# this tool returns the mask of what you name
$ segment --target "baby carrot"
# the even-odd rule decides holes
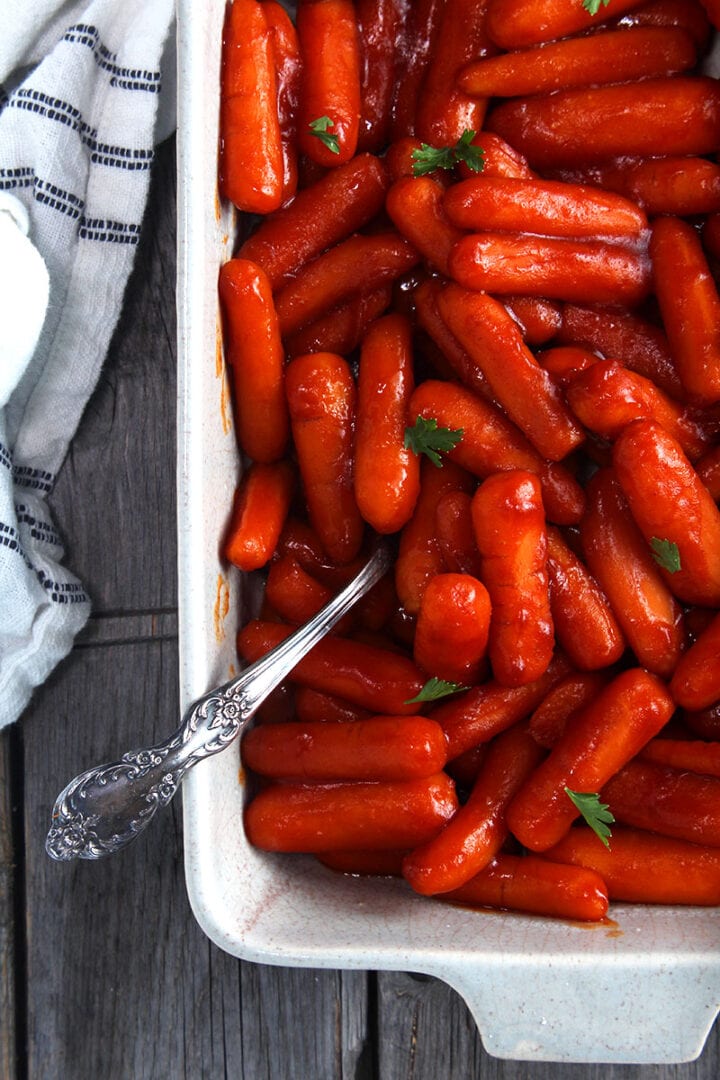
[[[571,673],[554,685],[529,718],[529,731],[538,744],[549,749],[556,744],[564,731],[570,717],[578,710],[590,704],[609,680],[610,676],[605,671]]]
[[[253,213],[267,213],[279,208],[283,197],[283,156],[278,112],[277,83],[273,32],[267,21],[264,5],[255,0],[237,0],[228,9],[223,38],[221,84],[220,149],[220,191],[241,210]]]
[[[285,352],[289,358],[312,352],[334,352],[346,356],[357,348],[372,323],[389,308],[392,300],[392,285],[388,284],[367,293],[358,293],[285,338]]]
[[[516,49],[570,35],[580,31],[594,28],[605,19],[618,17],[624,12],[641,6],[644,0],[612,0],[612,8],[608,11],[601,6],[597,14],[591,15],[584,5],[571,0],[538,0],[530,5],[524,0],[488,0],[488,31],[492,39],[504,49]]]
[[[280,458],[284,452],[289,434],[288,415],[283,386],[284,357],[277,316],[269,281],[261,268],[247,259],[229,259],[221,268],[219,276],[219,294],[224,318],[225,344],[233,388],[233,403],[239,444],[248,456],[258,462],[269,462]]]
[[[511,831],[522,844],[534,852],[546,850],[560,840],[580,812],[566,793],[566,787],[576,792],[597,792],[663,727],[674,711],[674,704],[663,682],[643,669],[635,668],[624,671],[601,690],[595,700],[572,716],[558,742],[513,799],[507,811],[507,820]]]
[[[649,545],[670,545],[675,556],[669,566],[661,564],[661,572],[669,588],[682,601],[707,606],[720,606],[720,511],[675,439],[653,421],[637,420],[624,429],[614,444],[613,461],[618,480],[628,501],[633,517]]]
[[[361,719],[367,719],[373,714],[369,711],[348,702],[336,696],[312,689],[311,687],[297,685],[293,687],[294,711],[294,717],[299,721],[329,721],[354,722]]]
[[[296,24],[301,51],[304,59],[298,120],[299,146],[311,160],[325,167],[336,167],[351,159],[357,147],[360,109],[360,56],[356,15],[352,0],[301,0],[297,9]],[[331,123],[326,133],[335,140],[332,148],[313,131],[313,124],[324,119]]]
[[[286,369],[286,389],[293,437],[310,518],[328,555],[337,562],[349,562],[358,554],[363,538],[363,523],[354,498],[352,471],[356,397],[355,384],[348,364],[342,357],[331,353],[316,353],[294,358]]]
[[[389,189],[386,200],[386,210],[397,230],[420,251],[429,264],[447,277],[448,271],[448,260],[454,244],[465,234],[449,222],[443,206],[444,187],[430,176],[417,177],[407,176],[396,181]]]
[[[451,491],[441,497],[437,502],[435,518],[435,530],[447,569],[452,572],[471,575],[477,578],[480,574],[480,558],[473,530],[471,509],[472,499],[471,495],[462,491]]]
[[[245,571],[255,570],[265,565],[273,555],[284,523],[289,511],[295,483],[295,471],[287,460],[267,464],[258,462],[251,463],[244,475],[235,497],[231,519],[223,545],[223,552],[228,561]]]
[[[573,174],[573,178],[581,182],[594,183],[632,199],[651,217],[666,214],[689,217],[717,212],[720,208],[720,166],[704,157],[690,156],[670,156],[655,158],[624,158],[597,165]]]
[[[443,359],[456,377],[469,389],[494,403],[493,393],[483,371],[450,330],[438,311],[437,300],[444,287],[440,278],[426,278],[417,287],[414,293],[416,322],[432,340],[438,348]]]
[[[697,739],[676,739],[660,737],[651,740],[639,754],[641,759],[682,771],[687,771],[720,778],[720,742],[710,742]]]
[[[283,163],[283,178],[282,203],[286,202],[295,195],[298,183],[297,117],[302,71],[302,61],[298,39],[294,24],[278,0],[262,0],[267,22],[272,31],[277,83],[278,114],[280,126]]]
[[[263,850],[307,852],[409,848],[434,836],[458,807],[453,781],[443,772],[433,777],[380,783],[296,784],[271,784],[255,796],[246,809],[244,819],[246,832],[250,843]]]
[[[273,610],[284,621],[297,624],[307,621],[332,599],[333,591],[304,570],[296,559],[289,555],[283,554],[273,560],[268,572],[265,587],[265,598]],[[336,633],[346,633],[352,624],[352,611],[338,622],[334,628]]]
[[[527,345],[534,347],[540,346],[551,340],[559,330],[562,320],[560,305],[556,302],[541,297],[506,295],[502,298],[504,305],[520,328],[523,339]]]
[[[520,470],[510,470],[490,477],[481,484],[473,498],[472,515],[476,540],[481,558],[481,576],[490,596],[491,612],[488,652],[494,676],[503,685],[516,686],[534,682],[546,671],[552,657],[554,641],[547,572],[547,538],[540,483],[532,473]]]
[[[720,847],[720,778],[662,765],[646,759],[639,758],[626,764],[602,788],[601,797],[609,806],[616,819],[624,824],[696,843]]]
[[[717,660],[720,656],[720,615],[715,615],[709,625],[684,654],[680,658],[670,682],[670,690],[676,702],[684,708],[697,711],[712,705],[720,699],[720,664]]]
[[[467,574],[444,572],[436,575],[429,581],[420,602],[415,634],[413,655],[416,664],[432,676],[462,685],[468,685],[479,680],[486,654],[491,613],[488,591],[482,582]]]
[[[359,37],[361,96],[358,149],[364,151],[381,152],[390,140],[392,109],[397,63],[397,43],[403,32],[408,14],[406,0],[355,0]]]
[[[416,110],[418,97],[437,35],[445,0],[415,0],[410,5],[398,47],[398,64],[392,111],[392,136],[396,139],[415,135]]]
[[[600,357],[589,350],[578,345],[555,345],[536,354],[537,360],[548,373],[559,388],[566,390],[580,374],[599,361]]]

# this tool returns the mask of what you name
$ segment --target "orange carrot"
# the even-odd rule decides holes
[[[605,671],[572,673],[568,675],[553,686],[531,715],[529,722],[530,733],[538,744],[549,749],[556,744],[563,733],[569,719],[577,710],[590,704],[609,680],[609,675]]]
[[[624,824],[680,839],[716,847],[720,847],[720,778],[669,767],[646,759],[639,759],[629,762],[602,787],[601,797],[609,806],[616,819]]]
[[[527,345],[534,347],[542,345],[551,340],[559,330],[562,320],[560,305],[556,302],[541,297],[505,295],[502,300],[505,307],[519,326],[524,340]]]
[[[286,202],[296,194],[298,182],[297,114],[299,105],[300,86],[302,75],[302,60],[296,31],[293,22],[278,0],[262,0],[267,22],[272,31],[277,83],[278,106],[283,162],[283,179],[282,202]]]
[[[473,498],[465,491],[451,491],[441,497],[437,502],[435,518],[435,530],[447,569],[452,572],[471,575],[477,578],[480,574],[480,558],[473,530],[471,508]]]
[[[300,721],[332,721],[353,722],[362,719],[367,719],[373,714],[369,711],[348,702],[338,697],[315,690],[310,687],[297,685],[293,687],[294,697],[294,717]]]
[[[361,98],[358,149],[380,153],[390,140],[397,60],[397,43],[403,32],[408,14],[406,0],[356,0],[356,13],[359,35]]]
[[[495,42],[504,49],[516,49],[566,36],[576,32],[593,28],[610,18],[614,18],[641,5],[645,0],[613,0],[611,10],[601,7],[596,15],[591,15],[584,6],[572,0],[539,0],[529,5],[526,0],[490,0],[488,7],[488,31]]]
[[[386,200],[386,210],[396,228],[423,256],[432,267],[447,275],[449,257],[454,244],[465,234],[450,223],[443,208],[444,187],[429,175],[420,177],[406,176],[396,181],[389,189]]]
[[[223,552],[228,561],[245,571],[255,570],[265,565],[272,556],[289,510],[295,483],[295,471],[289,462],[281,461],[268,464],[255,462],[250,465],[244,475],[235,497],[231,519],[223,545]]]
[[[284,339],[285,348],[288,358],[311,352],[335,352],[346,356],[357,348],[372,323],[389,308],[392,300],[392,284],[387,284],[371,292],[356,294]]]
[[[639,754],[641,759],[682,771],[688,771],[720,778],[720,742],[706,742],[699,739],[675,739],[659,737],[651,740]]]
[[[436,575],[429,581],[420,602],[414,642],[414,659],[417,665],[431,675],[444,680],[465,685],[478,681],[484,666],[490,621],[490,598],[483,583],[470,575],[445,572]]]
[[[676,702],[681,706],[689,710],[698,711],[715,704],[720,698],[720,664],[717,660],[720,656],[720,615],[716,615],[709,625],[680,658],[670,682],[670,690]]]

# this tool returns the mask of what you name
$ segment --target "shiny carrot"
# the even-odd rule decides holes
[[[369,222],[379,211],[384,203],[387,180],[384,164],[380,159],[369,154],[360,154],[344,165],[328,172],[314,184],[300,191],[292,202],[262,222],[241,246],[238,255],[262,265],[275,291],[292,278],[301,267]]]
[[[333,591],[304,570],[296,559],[289,555],[284,554],[274,559],[269,569],[265,585],[265,597],[272,608],[284,621],[299,624],[308,620],[333,598]],[[337,623],[334,629],[336,633],[345,633],[352,624],[352,612]]]
[[[487,866],[500,850],[508,835],[504,812],[511,799],[544,756],[544,751],[528,732],[526,725],[516,725],[497,737],[490,745],[468,799],[437,836],[410,852],[403,861],[403,875],[415,891],[427,895],[446,893],[463,885]]]
[[[301,660],[291,674],[291,681],[337,696],[376,714],[413,715],[418,707],[407,702],[419,693],[426,680],[414,663],[403,655],[353,640],[332,636],[324,639]],[[293,626],[256,620],[247,624],[238,634],[238,650],[243,659],[251,662],[263,656],[292,632]]]
[[[488,634],[491,616],[489,595],[483,583],[470,575],[445,572],[436,575],[429,581],[421,599],[416,628],[413,654],[416,664],[430,675],[447,681],[465,685],[478,681],[483,668],[488,642]]]
[[[244,819],[246,832],[250,843],[263,850],[317,852],[338,850],[384,850],[411,847],[435,835],[458,807],[453,783],[445,773],[439,773],[435,777],[382,783],[293,784],[272,784],[255,796],[246,809]]]
[[[624,824],[696,843],[720,847],[720,778],[662,765],[646,759],[639,759],[629,762],[602,787],[601,797],[609,806],[616,819]]]
[[[267,21],[264,6],[256,0],[238,0],[228,9],[223,38],[221,85],[220,147],[220,191],[241,210],[253,213],[268,213],[280,207],[283,196],[283,156],[278,108],[274,42],[273,32]]]
[[[390,307],[392,299],[392,283],[367,293],[359,293],[333,308],[285,339],[285,351],[289,358],[311,352],[335,352],[345,356],[351,353],[358,347],[370,325]]]
[[[428,65],[437,34],[444,7],[444,0],[415,0],[410,6],[398,46],[398,64],[392,111],[392,128],[393,140],[415,135],[416,109],[418,96]]]
[[[588,349],[578,345],[555,345],[537,353],[536,357],[541,366],[545,369],[559,388],[566,389],[574,382],[577,376],[599,361],[600,357]]]
[[[528,296],[505,295],[502,299],[503,304],[519,326],[524,342],[531,347],[541,346],[551,340],[557,333],[562,323],[561,307],[557,302],[538,297]]]
[[[375,322],[362,342],[357,385],[357,419],[354,454],[354,489],[358,507],[363,517],[376,531],[384,534],[398,531],[411,518],[420,489],[419,459],[404,444],[405,429],[408,421],[408,403],[414,387],[410,322],[403,315],[391,314]]]
[[[356,394],[354,381],[348,364],[342,357],[331,353],[316,353],[294,358],[287,367],[286,388],[293,437],[310,518],[327,553],[338,562],[348,562],[357,555],[363,538],[363,523],[354,498],[352,472]]]
[[[672,675],[685,643],[681,608],[663,579],[651,551],[631,517],[629,508],[613,470],[604,469],[596,473],[586,488],[588,504],[580,529],[582,547],[586,563],[608,598],[614,615],[639,663],[667,679]]]
[[[621,196],[585,185],[538,179],[517,179],[487,176],[483,174],[453,185],[444,193],[444,209],[451,223],[459,229],[477,232],[513,232],[536,233],[547,236],[583,238],[611,237],[639,239],[647,224],[646,216],[633,202]]]
[[[441,727],[429,718],[421,716],[375,716],[350,722],[326,720],[311,722],[291,721],[287,723],[257,726],[248,731],[242,740],[241,751],[243,763],[257,774],[279,780],[294,780],[326,782],[407,780],[431,776],[440,772],[446,761],[446,743]]]
[[[469,234],[455,244],[449,258],[449,275],[466,289],[483,290],[497,294],[519,293],[582,303],[620,303],[635,305],[645,298],[650,290],[650,266],[646,254],[629,245],[608,243],[601,239],[585,240],[488,231]]]
[[[238,442],[245,453],[255,461],[270,462],[280,458],[284,452],[289,434],[288,415],[283,386],[284,358],[277,315],[269,281],[261,268],[247,259],[228,260],[220,269],[219,292],[224,321],[226,354],[230,367]]]
[[[538,744],[549,749],[555,745],[563,733],[570,717],[578,710],[590,704],[609,680],[610,676],[604,672],[581,672],[569,674],[553,686],[531,715],[529,721],[529,731]]]
[[[381,152],[390,140],[393,100],[395,88],[396,70],[398,63],[397,44],[403,33],[408,15],[408,6],[405,0],[356,0],[356,13],[359,35],[361,95],[358,149],[364,151]]]
[[[487,743],[494,737],[530,715],[554,685],[571,670],[571,666],[563,654],[556,654],[544,674],[533,683],[517,687],[506,687],[491,679],[434,708],[431,714],[443,727],[448,741],[448,758],[452,760],[481,743]]]
[[[436,419],[439,426],[463,430],[463,439],[448,453],[447,458],[483,479],[499,471],[516,468],[525,469],[540,477],[543,489],[543,500],[549,520],[559,524],[577,523],[582,515],[584,500],[582,490],[576,480],[562,464],[546,461],[507,417],[498,408],[461,386],[429,378],[417,387],[411,400],[410,414]]]
[[[351,159],[357,147],[360,109],[360,55],[356,16],[352,0],[301,0],[297,7],[296,26],[301,49],[304,59],[298,122],[299,144],[302,151],[312,160],[325,167],[336,167]],[[325,117],[331,122],[327,133],[336,140],[334,151],[312,131],[312,124]]]
[[[610,11],[601,6],[597,14],[591,15],[584,5],[571,0],[539,0],[531,5],[525,0],[489,0],[488,11],[488,31],[494,41],[504,49],[521,48],[594,28],[608,18],[614,18],[641,5],[645,0],[613,0]]]
[[[600,921],[606,916],[608,908],[608,892],[604,881],[598,873],[583,866],[570,866],[551,862],[546,858],[500,854],[478,875],[459,888],[442,895],[440,899],[467,907],[491,908],[580,921]]]
[[[665,327],[682,382],[690,399],[702,404],[711,404],[720,400],[720,345],[716,331],[720,320],[720,297],[699,237],[691,224],[672,217],[660,217],[653,223],[650,247],[655,291]]]
[[[348,563],[340,564],[333,560],[325,550],[317,533],[308,522],[299,520],[290,514],[279,538],[277,552],[278,556],[288,555],[294,558],[306,571],[326,585],[337,591],[344,587],[361,568],[364,561],[360,556]]]
[[[632,514],[648,544],[656,546],[665,542],[673,546],[678,560],[668,568],[661,564],[661,572],[674,595],[685,602],[716,606],[720,605],[720,512],[679,445],[665,430],[652,421],[638,420],[626,427],[614,443],[613,460],[618,479],[628,501]]]
[[[533,852],[546,850],[559,841],[580,812],[566,793],[566,787],[575,792],[596,793],[662,728],[674,711],[674,704],[663,682],[643,669],[633,668],[622,673],[601,690],[594,702],[574,714],[546,760],[542,762],[513,799],[507,811],[507,821],[513,835]]]
[[[643,80],[636,82],[566,90],[534,98],[512,99],[499,105],[486,120],[487,126],[509,142],[525,155],[533,168],[542,170],[575,165],[579,160],[588,163],[626,155],[652,156],[660,146],[667,155],[701,155],[713,152],[720,141],[720,88],[715,80],[706,76],[682,76]],[[586,116],[593,115],[593,125],[587,125]]]
[[[473,530],[471,509],[472,501],[471,495],[463,491],[451,491],[441,497],[436,504],[435,527],[436,533],[448,571],[480,577],[480,558]]]
[[[295,27],[287,12],[277,0],[262,0],[268,25],[272,29],[277,83],[278,114],[280,126],[283,161],[283,179],[282,202],[286,202],[296,194],[298,182],[297,114],[299,105],[300,86],[302,75],[302,61],[299,44]]]
[[[634,200],[652,217],[662,214],[690,216],[714,213],[720,210],[720,166],[704,157],[692,156],[669,156],[656,158],[625,158],[598,165],[574,175],[575,179],[596,184]]]
[[[223,545],[223,552],[228,561],[245,571],[253,571],[267,564],[275,551],[283,525],[288,514],[295,484],[295,470],[289,462],[281,461],[268,464],[257,462],[251,463],[244,475],[235,497],[231,518]]]
[[[554,631],[550,607],[547,567],[547,538],[540,483],[534,474],[520,470],[510,470],[490,477],[481,484],[473,498],[472,515],[476,540],[481,558],[481,576],[490,596],[491,612],[488,653],[494,676],[502,685],[517,686],[534,682],[546,671],[552,657],[554,642]]]
[[[464,234],[462,230],[452,225],[448,219],[443,207],[444,187],[430,176],[406,176],[395,182],[389,189],[386,200],[386,210],[397,230],[420,251],[430,266],[444,274],[448,275],[448,260],[453,246]]]
[[[618,661],[625,649],[626,641],[606,595],[580,559],[566,543],[560,530],[554,527],[547,527],[547,567],[551,611],[556,639],[574,665],[582,670],[592,670],[608,666]]]
[[[720,700],[720,615],[715,615],[710,624],[690,647],[680,658],[670,682],[670,690],[676,702],[684,708],[695,711],[704,709]]]
[[[639,26],[648,26],[671,27],[683,29],[693,38],[701,54],[706,50],[712,28],[700,0],[653,0],[623,15],[622,25],[628,28]]]
[[[639,754],[641,759],[682,771],[688,771],[709,776],[720,777],[720,742],[709,742],[698,739],[678,739],[659,737],[651,740]]]
[[[354,705],[338,697],[315,690],[310,687],[297,685],[293,687],[294,707],[294,717],[300,721],[338,721],[346,723],[368,718],[373,715],[370,711]]]
[[[484,129],[476,133],[470,144],[479,147],[483,150],[483,161],[482,174],[487,177],[503,177],[519,179],[527,179],[536,175],[530,168],[524,156],[499,136]],[[467,179],[478,175],[462,161],[458,167],[458,172],[461,178]]]
[[[720,849],[658,835],[652,832],[615,825],[612,829],[611,847],[607,849],[588,828],[574,828],[557,844],[544,853],[544,857],[556,861],[594,869],[607,884],[610,900],[660,904],[715,905],[720,904]]]
[[[445,286],[441,279],[429,277],[424,280],[417,286],[414,295],[416,322],[432,340],[439,350],[443,360],[457,378],[472,391],[494,403],[494,397],[484,372],[451,331],[438,311],[437,300]]]
[[[571,414],[553,383],[524,343],[518,326],[499,301],[485,293],[474,292],[451,283],[437,297],[438,311],[454,335],[484,373],[496,399],[541,455],[553,461],[559,461],[584,440],[584,434]]]
[[[275,294],[275,303],[282,336],[289,335],[316,319],[338,304],[359,293],[377,289],[386,283],[395,280],[421,260],[415,247],[394,231],[370,235],[355,235],[341,242],[301,269],[298,274]]]

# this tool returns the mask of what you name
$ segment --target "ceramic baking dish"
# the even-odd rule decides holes
[[[304,857],[276,857],[253,850],[244,837],[241,820],[244,790],[237,745],[193,769],[183,785],[186,873],[190,901],[201,927],[219,947],[238,957],[262,963],[314,967],[405,970],[437,976],[455,988],[467,1002],[489,1053],[504,1058],[585,1062],[666,1063],[686,1061],[698,1056],[720,1005],[720,910],[613,906],[610,924],[591,927],[531,917],[471,912],[418,897],[399,881],[345,878]],[[179,499],[181,690],[183,706],[235,671],[234,638],[244,601],[242,580],[219,558],[219,545],[239,471],[222,358],[216,288],[218,267],[231,253],[236,221],[218,201],[216,181],[220,47],[225,0],[178,0],[179,61],[179,259],[178,304],[179,348],[178,469]]]

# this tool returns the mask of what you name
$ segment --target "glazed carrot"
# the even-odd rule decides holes
[[[488,0],[488,31],[493,40],[504,49],[522,48],[596,27],[607,19],[616,17],[641,5],[645,0],[613,0],[610,11],[601,6],[596,15],[591,15],[583,5],[571,0],[539,0],[531,5],[525,0]]]
[[[614,615],[639,663],[658,675],[669,678],[674,670],[682,651],[685,639],[681,609],[664,580],[648,546],[631,517],[628,505],[615,475],[610,469],[602,469],[592,478],[586,489],[588,504],[580,529],[583,554],[588,567],[608,598]]]
[[[483,583],[470,575],[447,572],[436,574],[429,582],[422,595],[415,634],[413,655],[416,664],[430,675],[451,682],[467,685],[478,681],[483,669],[487,649],[490,620],[490,598]]]
[[[494,50],[485,30],[487,0],[445,0],[429,64],[419,93],[415,124],[416,134],[425,142],[437,147],[453,146],[466,130],[478,131],[482,127],[486,103],[469,97],[457,84],[456,76],[469,60]]]
[[[647,224],[647,217],[635,204],[621,196],[585,185],[546,180],[488,177],[484,174],[455,184],[444,193],[443,205],[448,218],[455,228],[479,232],[512,232],[535,233],[547,236],[595,239],[600,236],[639,239]]]
[[[420,256],[414,247],[397,233],[391,231],[367,236],[355,235],[338,244],[301,269],[296,276],[276,293],[275,300],[281,334],[286,337],[316,319],[338,304],[361,292],[373,291],[397,278],[419,262]]]
[[[506,295],[502,301],[505,307],[519,326],[523,339],[527,345],[534,347],[545,344],[553,338],[561,326],[562,320],[560,305],[553,301],[538,297]]]
[[[609,680],[609,675],[605,672],[581,672],[569,674],[554,685],[529,718],[529,730],[532,736],[540,746],[550,749],[555,745],[563,733],[570,717],[578,710],[590,704]]]
[[[583,563],[565,541],[560,530],[554,527],[547,527],[547,567],[551,613],[557,641],[575,666],[582,670],[592,670],[605,667],[616,662],[625,650],[625,638],[605,594]]]
[[[310,518],[328,555],[337,562],[349,562],[357,555],[363,538],[363,523],[354,498],[352,474],[356,390],[349,364],[341,357],[331,353],[316,353],[294,358],[286,369],[286,389],[293,437]]]
[[[670,690],[676,702],[681,706],[689,710],[698,711],[715,704],[720,698],[720,615],[716,615],[708,626],[681,657],[670,682]]]
[[[298,663],[291,676],[292,681],[337,696],[376,714],[413,715],[417,706],[407,702],[417,695],[426,681],[414,663],[403,655],[353,640],[334,636],[326,638],[317,645]],[[254,620],[246,625],[238,634],[238,649],[242,658],[250,662],[258,659],[283,640],[294,628],[285,624]]]
[[[613,826],[610,850],[604,847],[589,828],[574,828],[556,845],[543,854],[548,859],[594,869],[607,884],[610,900],[660,904],[717,905],[720,901],[720,850],[623,826]]]
[[[705,453],[699,460],[695,462],[695,468],[702,481],[716,502],[720,501],[720,446],[714,446]]]
[[[300,721],[331,721],[354,722],[361,719],[366,719],[373,715],[370,711],[354,705],[338,697],[315,690],[310,687],[298,686],[293,687],[294,707],[294,717]]]
[[[566,787],[576,792],[597,792],[664,726],[674,710],[674,704],[661,680],[639,667],[624,671],[602,689],[594,701],[573,715],[547,759],[542,762],[513,799],[507,811],[507,821],[513,835],[531,851],[544,851],[556,844],[568,830],[579,812],[565,791]]]
[[[527,179],[536,175],[530,168],[524,156],[499,136],[492,132],[483,129],[477,132],[471,141],[471,145],[481,147],[483,154],[482,174],[487,177],[504,177],[518,179]],[[459,162],[458,171],[461,178],[470,179],[478,174],[472,170],[463,162]]]
[[[559,388],[566,389],[572,384],[580,373],[585,371],[600,359],[598,355],[581,346],[573,345],[557,345],[537,353],[536,357],[541,366],[545,369]]]
[[[420,491],[411,520],[402,530],[395,567],[395,583],[401,604],[408,613],[416,615],[419,610],[422,594],[433,576],[445,569],[442,553],[435,529],[435,511],[439,499],[448,492],[459,491],[469,492],[474,486],[470,475],[450,461],[446,461],[442,468],[438,469],[428,460],[423,460],[421,467],[421,480]]]
[[[265,585],[265,598],[280,618],[287,622],[299,624],[308,620],[333,598],[333,590],[321,583],[301,567],[298,561],[288,554],[280,556],[273,561],[269,569]],[[336,633],[346,634],[352,624],[352,612],[338,622],[333,629]]]
[[[492,402],[494,398],[485,374],[472,357],[453,334],[439,313],[436,300],[445,287],[440,278],[427,278],[419,284],[414,293],[416,322],[432,340],[440,351],[442,358],[451,370],[451,374],[455,376],[471,390]]]
[[[261,267],[245,259],[231,259],[220,268],[219,293],[224,318],[225,344],[233,389],[233,405],[239,445],[249,457],[258,462],[271,462],[281,457],[285,449],[289,433],[288,415],[283,386],[284,357],[276,311],[269,282]]]
[[[720,346],[716,329],[720,320],[720,298],[699,237],[691,225],[675,218],[661,217],[653,223],[650,245],[655,291],[665,327],[682,382],[691,400],[704,404],[720,401]]]
[[[298,183],[297,117],[302,73],[302,60],[296,31],[293,22],[278,0],[262,0],[267,22],[272,31],[277,83],[277,104],[281,135],[281,143],[283,159],[283,179],[282,202],[286,202],[295,195]]]
[[[222,54],[219,181],[221,193],[241,210],[253,213],[267,213],[279,208],[283,197],[283,157],[278,109],[274,41],[274,34],[266,19],[264,5],[255,0],[238,0],[229,7],[224,29]]]
[[[238,255],[262,265],[275,291],[292,278],[301,267],[369,222],[379,211],[384,203],[387,179],[383,161],[369,154],[360,154],[346,164],[328,172],[313,185],[300,191],[292,202],[262,222],[240,248]]]
[[[482,579],[489,593],[492,608],[489,637],[489,656],[494,676],[502,685],[517,686],[534,682],[546,671],[552,657],[554,641],[547,572],[547,538],[540,483],[534,474],[521,470],[510,470],[490,477],[481,484],[473,498],[472,515],[476,540],[481,558]]]
[[[434,777],[382,783],[298,784],[272,784],[256,795],[245,811],[244,820],[246,833],[251,844],[264,850],[318,852],[338,850],[384,850],[411,847],[435,835],[456,809],[457,799],[452,781],[442,772]]]
[[[679,76],[670,78],[649,79],[631,83],[565,90],[550,95],[510,100],[498,106],[487,119],[486,125],[525,155],[533,168],[542,170],[598,161],[625,155],[652,156],[660,146],[669,155],[700,155],[713,152],[720,141],[720,88],[715,80],[707,77]],[[585,120],[591,113],[594,120],[590,126]]]
[[[556,654],[544,674],[533,683],[518,687],[506,687],[491,679],[434,708],[430,715],[443,726],[448,742],[448,756],[451,761],[480,743],[487,743],[494,737],[530,715],[554,685],[571,670],[570,664],[562,654]]]
[[[438,380],[428,379],[417,387],[411,400],[410,414],[436,419],[439,426],[463,430],[463,438],[445,457],[482,479],[502,470],[520,468],[534,473],[541,479],[544,505],[549,519],[558,524],[575,524],[582,515],[584,500],[582,490],[572,475],[560,464],[546,462],[517,428],[500,410],[463,387]]]
[[[602,801],[608,803],[616,819],[624,824],[696,843],[720,847],[720,778],[658,764],[649,760],[640,758],[629,762],[601,788]]]
[[[398,65],[392,112],[392,131],[394,139],[415,135],[416,108],[418,96],[428,65],[432,48],[435,42],[444,6],[444,0],[415,0],[409,7],[403,33],[398,46]]]
[[[646,297],[650,288],[650,268],[647,256],[629,245],[608,243],[603,240],[578,240],[548,236],[491,232],[475,232],[460,239],[454,246],[449,257],[450,276],[466,289],[485,290],[496,294],[521,293],[583,303],[620,303],[635,305]]]
[[[666,336],[660,328],[629,311],[617,308],[591,307],[567,304],[563,307],[563,322],[556,339],[558,345],[581,346],[617,360],[627,367],[650,379],[671,396],[682,399],[683,389],[675,367]]]
[[[613,451],[614,467],[633,516],[648,544],[667,541],[676,546],[680,566],[671,572],[661,566],[661,572],[673,595],[686,602],[714,606],[720,605],[720,512],[679,445],[665,430],[652,421],[638,420],[626,427],[616,440]]]
[[[448,260],[453,246],[464,234],[462,230],[453,226],[448,219],[443,207],[444,187],[430,176],[406,176],[396,181],[389,189],[386,200],[386,208],[388,215],[397,229],[423,256],[430,266],[447,276],[448,270]]]
[[[442,895],[441,899],[470,907],[484,907],[580,921],[601,921],[608,911],[608,892],[602,877],[597,873],[583,866],[572,867],[551,862],[544,858],[504,854],[497,856],[489,866],[460,888]]]
[[[392,285],[388,284],[374,291],[353,296],[285,339],[285,350],[288,358],[311,352],[335,352],[345,356],[357,348],[371,324],[390,307],[392,299]]]
[[[504,812],[511,799],[544,756],[544,751],[527,731],[527,725],[515,725],[500,735],[491,743],[467,801],[436,836],[410,852],[403,861],[403,875],[415,891],[425,895],[446,893],[463,885],[487,866],[500,850],[508,835]]]
[[[231,519],[223,545],[223,552],[228,561],[246,571],[259,569],[269,561],[275,549],[285,520],[289,511],[295,483],[295,473],[291,463],[284,461],[266,464],[258,462],[251,463],[244,475],[235,496]]]
[[[605,439],[614,440],[628,423],[638,419],[654,420],[676,439],[690,460],[696,459],[707,449],[718,433],[707,422],[703,423],[698,411],[689,409],[668,396],[651,381],[612,360],[599,361],[577,376],[566,389],[566,398],[572,410],[584,426]]]
[[[304,61],[298,120],[299,145],[303,153],[322,166],[333,168],[351,159],[357,147],[360,109],[360,58],[358,33],[353,0],[302,0],[298,5],[296,19],[297,32]],[[332,121],[328,133],[337,139],[337,151],[331,149],[310,130],[313,122],[325,117]]]
[[[369,330],[362,343],[357,385],[358,399],[355,445],[354,488],[358,507],[363,517],[376,531],[384,534],[398,531],[411,518],[420,488],[419,458],[403,445],[409,399],[414,387],[410,323],[404,316],[392,314],[376,321]]]
[[[443,768],[446,758],[446,746],[443,732],[438,724],[423,716],[375,716],[350,722],[323,720],[312,722],[292,721],[288,723],[256,727],[248,731],[241,742],[242,762],[257,774],[279,780],[294,780],[327,782],[408,780],[432,776]]]
[[[397,43],[403,33],[408,13],[406,0],[355,0],[359,37],[361,97],[358,150],[381,152],[390,140],[397,59]]]
[[[555,386],[524,343],[518,326],[499,301],[485,293],[477,293],[451,283],[437,297],[437,309],[452,333],[484,373],[496,399],[509,417],[521,430],[541,455],[553,461],[559,461],[583,441],[585,435],[570,413]]]
[[[487,754],[489,744],[481,744],[465,752],[446,764],[446,770],[460,788],[467,790],[471,789],[476,780],[483,762]]]
[[[704,742],[698,739],[675,739],[659,737],[651,740],[643,749],[639,755],[641,759],[682,771],[687,771],[711,776],[720,777],[720,742]]]
[[[652,158],[625,158],[572,173],[572,179],[582,182],[594,183],[632,199],[650,216],[665,214],[690,216],[713,213],[720,210],[720,166],[704,157],[680,156]]]
[[[700,53],[704,53],[709,41],[711,26],[701,2],[697,0],[652,0],[622,16],[621,25],[628,28],[639,26],[654,26],[682,28],[693,38]]]
[[[391,850],[387,851],[337,851],[320,853],[316,857],[319,862],[330,869],[342,873],[366,876],[389,876],[400,877],[404,852],[400,850]]]
[[[289,555],[296,559],[301,567],[324,584],[337,591],[344,587],[361,568],[364,562],[360,556],[348,563],[339,564],[331,559],[323,547],[319,537],[311,525],[290,515],[278,540],[277,556]]]
[[[443,555],[444,563],[449,571],[479,577],[480,573],[480,558],[473,530],[471,509],[472,497],[465,491],[450,491],[437,501],[435,517],[435,531]]]

